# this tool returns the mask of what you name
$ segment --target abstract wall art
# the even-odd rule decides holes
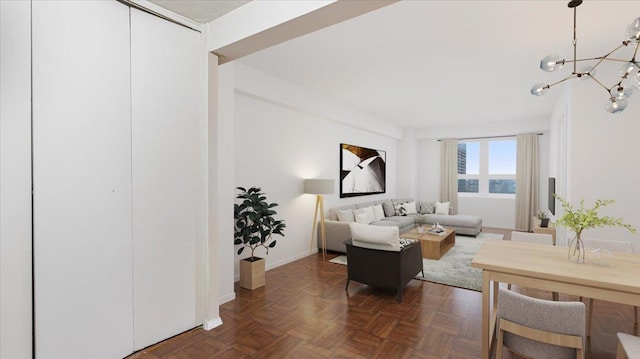
[[[378,150],[347,144],[340,144],[340,198],[386,193],[386,151]]]

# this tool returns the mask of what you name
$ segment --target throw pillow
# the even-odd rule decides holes
[[[409,202],[402,205],[405,209],[406,214],[417,214],[416,203],[414,202]]]
[[[406,216],[406,210],[403,206],[402,207],[403,203],[393,202],[394,210],[394,215],[397,216]]]
[[[448,215],[449,213],[449,208],[450,202],[446,202],[442,203],[438,202],[437,201],[435,209],[435,213],[441,215]]]
[[[373,212],[375,220],[377,221],[385,218],[385,214],[383,209],[382,204],[378,204],[380,205],[373,206]]]
[[[368,223],[367,221],[366,225],[367,224],[374,222],[375,220],[374,212],[372,207],[364,207],[366,208],[361,208],[353,211],[355,217],[356,214],[362,214],[362,213],[366,214]],[[357,219],[356,217],[356,221],[357,223]]]
[[[425,201],[421,201],[420,204],[420,208],[419,210],[421,214],[431,214],[435,213],[435,202],[431,201],[427,202]]]
[[[384,211],[385,217],[390,217],[395,215],[395,211],[394,206],[391,200],[387,199],[382,204],[382,206]]]
[[[369,217],[367,213],[354,213],[355,221],[356,222],[362,224],[367,224],[367,225],[371,223],[369,220]]]
[[[341,211],[338,211],[337,214],[338,219],[340,222],[344,222],[351,223],[355,221],[354,215],[352,210],[345,210]]]

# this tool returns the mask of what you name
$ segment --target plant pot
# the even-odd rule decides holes
[[[544,228],[548,227],[549,223],[549,218],[542,218],[541,220],[540,227]]]
[[[240,270],[240,277],[239,286],[246,289],[253,290],[257,288],[261,287],[265,285],[265,259],[263,258],[253,257],[252,261],[251,257],[239,261]]]

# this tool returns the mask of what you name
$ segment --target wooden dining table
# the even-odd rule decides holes
[[[471,262],[471,266],[483,270],[482,297],[482,359],[489,359],[495,334],[497,301],[499,283],[508,283],[524,287],[556,292],[636,306],[640,306],[640,254],[614,253],[608,260],[608,266],[597,265],[589,263],[578,264],[568,261],[568,248],[530,243],[494,240],[484,242]]]

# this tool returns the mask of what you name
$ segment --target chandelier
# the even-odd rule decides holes
[[[640,61],[636,60],[640,42],[640,17],[633,20],[627,29],[624,41],[616,48],[602,56],[590,58],[576,59],[577,50],[576,29],[576,8],[581,4],[583,0],[571,0],[568,4],[568,8],[573,8],[574,13],[573,20],[573,60],[568,60],[559,55],[550,55],[543,58],[540,63],[540,69],[549,72],[555,71],[561,68],[567,63],[573,63],[573,72],[563,79],[554,83],[538,83],[531,88],[531,94],[537,96],[543,95],[553,86],[573,78],[592,79],[607,92],[608,99],[605,105],[605,110],[613,114],[621,112],[627,107],[627,98],[632,95],[634,86],[640,90]],[[619,71],[619,81],[608,87],[595,77],[597,67],[605,61],[619,62],[623,64]],[[632,56],[630,60],[619,59],[611,57],[615,52],[625,47],[634,48]],[[590,61],[593,65],[582,67],[578,72],[576,63]]]

